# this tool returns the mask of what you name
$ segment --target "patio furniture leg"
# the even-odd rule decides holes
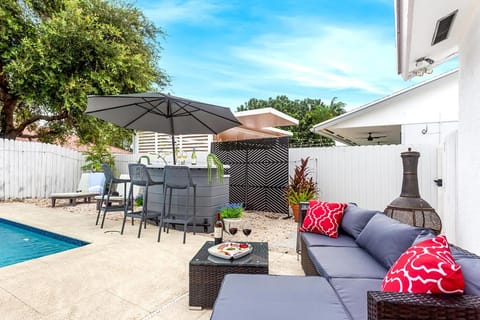
[[[55,207],[56,198],[52,198],[52,207]]]

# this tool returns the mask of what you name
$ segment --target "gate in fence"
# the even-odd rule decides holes
[[[288,184],[288,158],[289,154],[288,149],[288,137],[277,138],[259,139],[230,142],[218,142],[212,143],[212,152],[225,164],[230,166],[229,172],[230,176],[230,193],[229,198],[231,203],[243,202],[247,210],[254,210],[275,212],[289,214],[288,205],[284,193],[285,188]]]

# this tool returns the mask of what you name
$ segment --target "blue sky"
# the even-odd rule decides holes
[[[292,99],[317,98],[329,103],[334,96],[347,104],[347,110],[355,108],[452,69],[456,67],[456,60],[435,68],[433,75],[404,81],[397,74],[393,0],[259,0],[255,1],[247,0],[130,0],[130,2],[142,10],[148,18],[163,29],[167,36],[162,41],[163,50],[160,65],[171,77],[171,85],[163,91],[187,98],[229,107],[234,111],[251,98],[266,99],[280,95],[285,95]]]

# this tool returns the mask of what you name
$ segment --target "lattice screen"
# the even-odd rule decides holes
[[[254,210],[276,212],[288,214],[288,205],[284,193],[285,188],[288,183],[288,138],[285,137],[281,138],[274,138],[212,143],[212,153],[216,154],[224,164],[230,165],[230,203],[244,202],[248,210]]]

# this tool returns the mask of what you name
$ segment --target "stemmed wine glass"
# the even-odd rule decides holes
[[[233,236],[232,237],[237,233],[238,229],[238,227],[236,223],[234,222],[229,222],[229,230],[228,228],[229,233]]]
[[[252,228],[250,222],[245,222],[244,221],[242,230],[244,235],[248,238],[248,237],[251,233],[252,232]]]

